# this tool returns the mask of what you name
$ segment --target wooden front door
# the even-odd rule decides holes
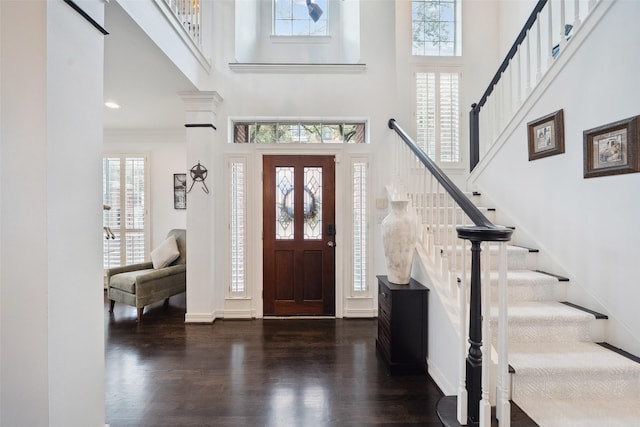
[[[263,204],[264,315],[335,315],[335,165],[334,156],[278,156],[264,156]]]

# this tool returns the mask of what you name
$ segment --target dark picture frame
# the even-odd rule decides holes
[[[640,172],[640,164],[638,156],[638,121],[639,115],[587,130],[583,131],[584,159],[584,178]]]
[[[173,175],[173,191],[174,205],[174,209],[186,209],[186,204],[187,190],[186,188],[187,184],[186,173],[179,173]]]
[[[563,108],[552,113],[528,123],[528,143],[529,161],[563,153],[565,152],[564,133],[564,125]]]

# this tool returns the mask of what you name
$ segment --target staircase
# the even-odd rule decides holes
[[[517,246],[517,229],[507,250],[508,340],[508,361],[511,368],[511,399],[541,427],[590,426],[624,427],[640,426],[640,359],[603,343],[607,316],[564,302],[566,286],[570,286],[567,279],[537,270],[537,251]],[[497,330],[497,309],[498,279],[496,254],[491,251],[489,281],[491,292],[490,322],[492,331]],[[452,251],[437,247],[435,252],[448,259],[443,265],[451,265]],[[495,214],[494,210],[482,209],[493,223]],[[481,205],[481,195],[470,195],[474,204]],[[432,232],[435,242],[443,241],[437,234],[443,225]],[[452,218],[454,215],[437,215],[441,218]],[[491,343],[496,345],[495,332]],[[460,257],[455,264],[460,265]]]

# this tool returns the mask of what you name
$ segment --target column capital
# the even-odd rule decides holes
[[[179,92],[178,94],[184,102],[185,110],[185,127],[209,127],[216,128],[215,124],[218,107],[223,99],[216,91],[190,91],[188,92]]]
[[[184,91],[182,92],[178,92],[178,94],[184,102],[186,111],[196,111],[200,112],[205,111],[210,111],[215,113],[223,98],[215,91]]]

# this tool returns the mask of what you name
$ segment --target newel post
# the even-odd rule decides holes
[[[468,421],[471,424],[479,424],[479,410],[482,388],[482,313],[481,290],[481,268],[480,264],[481,256],[481,241],[471,241],[471,265],[470,286],[469,341],[470,345],[466,362],[466,386],[468,397],[468,405],[467,409]]]
[[[468,397],[467,414],[467,421],[469,425],[478,425],[480,421],[480,404],[482,396],[483,345],[482,334],[482,302],[481,293],[482,289],[481,276],[481,242],[505,242],[510,240],[513,230],[507,228],[490,225],[484,226],[457,226],[458,238],[471,241],[470,305],[469,310],[469,342],[470,346],[466,360],[466,388]]]

